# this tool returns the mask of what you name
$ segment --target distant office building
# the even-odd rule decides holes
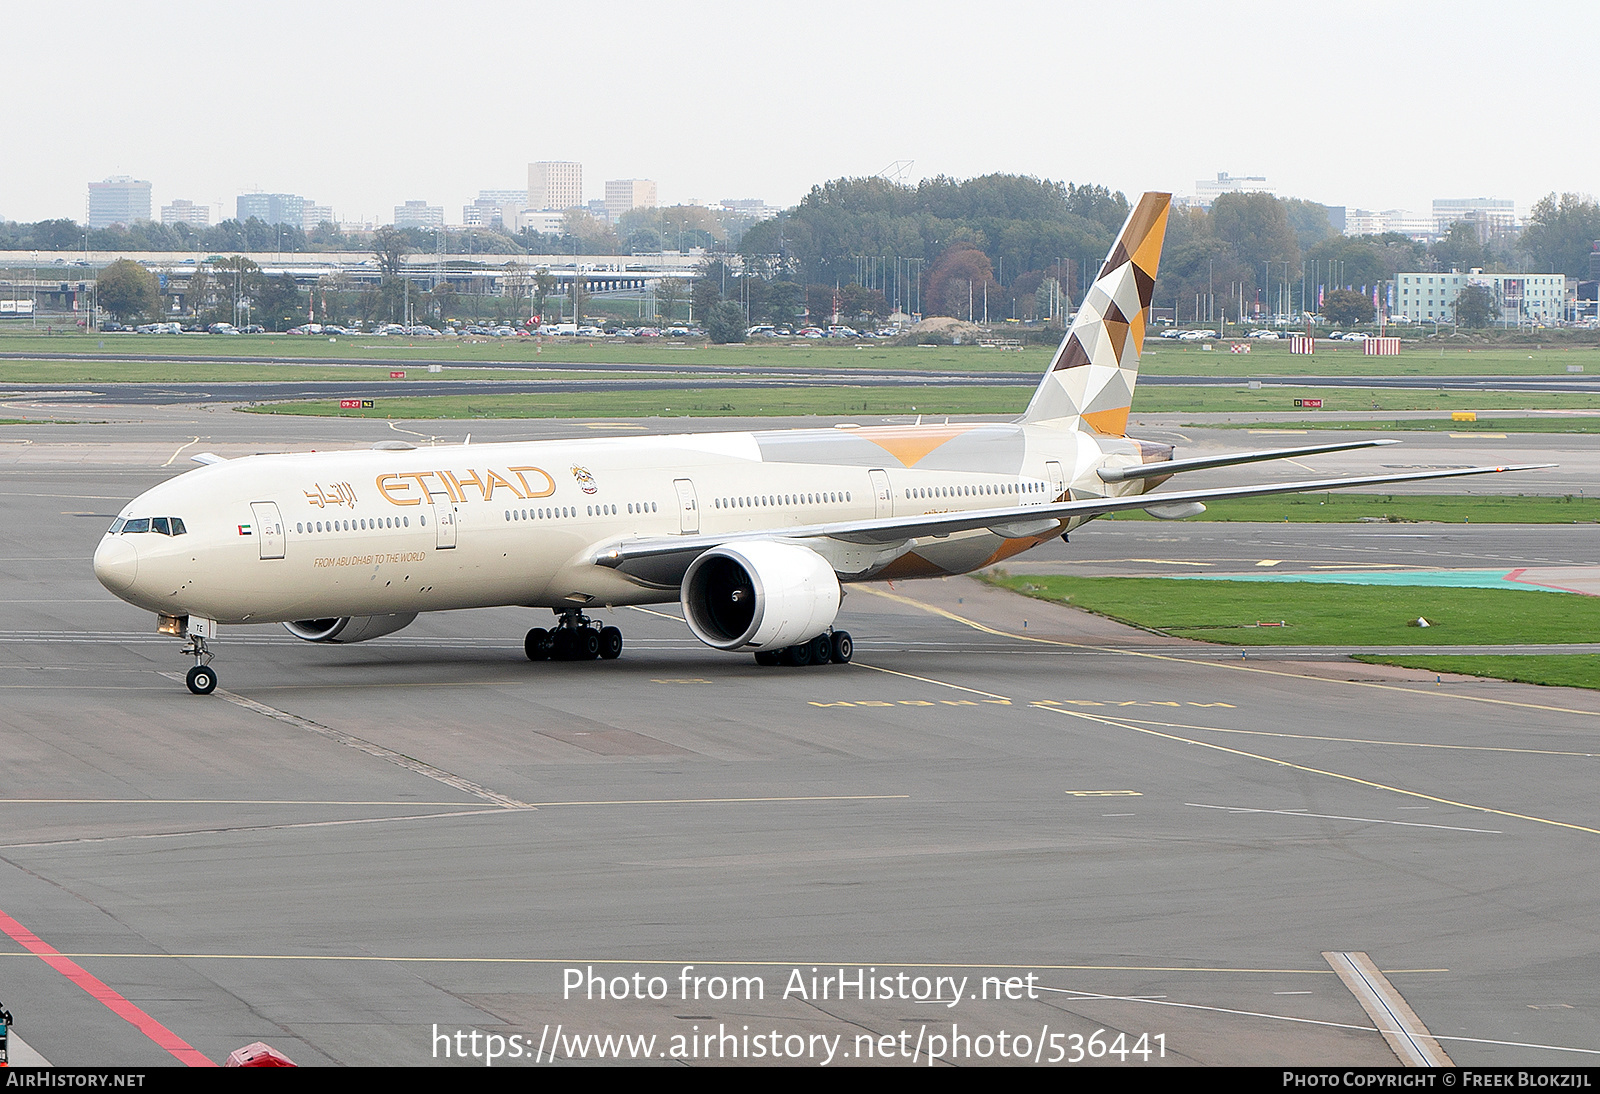
[[[125,176],[115,176],[98,183],[88,183],[88,225],[91,229],[108,227],[115,224],[130,225],[137,221],[149,221],[152,213],[151,182]]]
[[[1360,209],[1349,209],[1346,214],[1343,235],[1350,236],[1379,235],[1392,232],[1404,235],[1414,240],[1423,241],[1431,240],[1436,235],[1434,218],[1430,215],[1399,209],[1376,212]]]
[[[405,202],[402,206],[394,206],[394,215],[393,226],[397,228],[414,228],[435,229],[444,227],[444,207],[427,205],[426,201],[414,200]]]
[[[527,230],[547,234],[560,234],[564,229],[565,214],[563,211],[537,210],[523,210],[518,216],[516,221],[518,230]]]
[[[611,219],[605,199],[591,199],[583,207],[590,215],[603,223],[608,223]]]
[[[331,206],[317,205],[307,199],[302,208],[302,216],[301,227],[308,232],[313,231],[323,223],[337,223]]]
[[[161,207],[160,218],[163,226],[173,226],[179,224],[187,224],[193,227],[209,227],[211,211],[209,205],[198,205],[188,200],[176,199],[172,203]]]
[[[605,183],[604,207],[612,222],[633,208],[655,208],[657,204],[657,185],[653,180],[633,179],[609,180]]]
[[[1515,233],[1516,223],[1514,202],[1510,199],[1474,198],[1470,199],[1435,199],[1432,204],[1436,233],[1446,235],[1455,223],[1465,221],[1473,224],[1481,242],[1504,237]]]
[[[1232,176],[1224,172],[1219,172],[1214,180],[1198,180],[1195,184],[1195,204],[1208,209],[1217,197],[1229,193],[1251,193],[1260,192],[1276,194],[1264,176]]]
[[[1395,313],[1405,315],[1415,322],[1455,322],[1455,302],[1462,290],[1470,285],[1488,287],[1493,291],[1500,306],[1500,321],[1515,323],[1520,321],[1553,322],[1562,318],[1566,300],[1566,277],[1560,274],[1533,274],[1519,273],[1489,274],[1474,270],[1467,273],[1398,273],[1395,280]]]
[[[462,224],[468,227],[493,227],[515,232],[518,214],[526,207],[528,196],[526,190],[516,189],[481,189],[476,201],[463,207]]]
[[[299,195],[276,193],[252,193],[238,196],[236,200],[236,219],[242,223],[253,217],[265,224],[272,226],[282,225],[298,228],[304,228],[305,210],[310,201]]]
[[[529,164],[527,203],[528,208],[539,210],[562,210],[583,205],[582,165],[576,162],[560,161],[543,161]]]
[[[723,198],[721,204],[726,210],[754,220],[760,220],[769,219],[776,216],[781,212],[779,208],[767,205],[763,199],[741,199]]]

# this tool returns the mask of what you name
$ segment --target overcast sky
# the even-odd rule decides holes
[[[280,0],[270,4],[85,0],[8,7],[0,139],[0,218],[84,217],[86,182],[121,173],[152,181],[155,205],[186,197],[232,217],[236,195],[252,190],[294,192],[331,206],[342,220],[385,220],[407,198],[443,205],[452,224],[481,188],[525,188],[529,160],[580,160],[588,199],[602,196],[606,178],[654,178],[662,203],[752,197],[789,206],[820,180],[878,173],[895,161],[914,160],[909,179],[1008,172],[1137,191],[1193,192],[1195,180],[1217,174],[1264,175],[1279,193],[1355,208],[1428,210],[1434,197],[1512,197],[1521,212],[1549,191],[1599,192],[1600,5],[1587,0],[1343,2],[1157,0],[795,3],[649,2],[561,3]]]

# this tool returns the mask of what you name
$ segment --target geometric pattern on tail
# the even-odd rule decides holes
[[[1152,301],[1170,202],[1169,193],[1145,193],[1130,213],[1063,341],[1058,348],[1022,420],[1058,424],[1061,428],[1085,430],[1120,436],[1125,435],[1145,333],[1145,317]]]

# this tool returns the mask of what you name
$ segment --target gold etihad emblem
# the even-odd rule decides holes
[[[512,466],[500,471],[490,469],[455,472],[443,469],[385,474],[376,477],[375,486],[387,502],[399,506],[421,505],[433,495],[444,494],[454,503],[476,500],[493,501],[496,490],[504,489],[521,500],[543,498],[555,494],[554,479],[543,469],[532,466]],[[477,499],[468,493],[468,487],[475,488]]]
[[[320,483],[315,484],[315,489],[302,492],[308,501],[320,509],[330,505],[348,506],[353,510],[357,500],[353,487],[347,482],[335,482],[325,489]]]

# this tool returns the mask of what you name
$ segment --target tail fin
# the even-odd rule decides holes
[[[1145,310],[1151,306],[1171,195],[1163,193],[1145,193],[1131,212],[1086,297],[1069,332],[1058,349],[1022,419],[1023,423],[1051,422],[1067,428],[1124,436],[1145,332]]]

